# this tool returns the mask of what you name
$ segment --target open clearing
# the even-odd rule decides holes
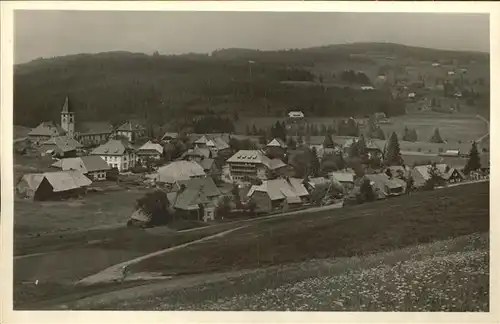
[[[390,118],[391,124],[380,124],[387,137],[395,131],[401,141],[405,126],[409,128],[416,128],[419,142],[428,142],[433,133],[435,128],[439,128],[442,138],[450,143],[468,143],[479,138],[488,132],[486,123],[480,119],[474,114],[461,114],[459,113],[451,114],[428,112],[403,115]],[[256,117],[254,118],[243,118],[236,122],[236,127],[237,131],[244,133],[247,126],[251,127],[254,125],[258,128],[269,128],[278,121],[283,121],[287,118],[273,117]],[[323,118],[315,117],[309,117],[306,122],[319,126],[323,124],[327,126],[336,126],[337,121],[342,118],[328,117]]]

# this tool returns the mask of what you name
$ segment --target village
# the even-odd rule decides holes
[[[269,136],[258,136],[232,133],[200,134],[167,130],[157,137],[148,136],[148,126],[129,120],[114,128],[105,122],[79,123],[77,113],[68,95],[61,107],[61,123],[43,122],[29,132],[26,138],[16,139],[14,146],[17,155],[36,160],[43,165],[37,170],[20,174],[17,179],[16,190],[18,199],[44,201],[51,200],[92,199],[93,195],[106,195],[106,191],[117,186],[143,188],[145,196],[137,201],[123,201],[123,204],[137,204],[135,213],[124,216],[124,223],[146,227],[171,223],[179,220],[210,223],[278,214],[311,208],[337,208],[410,194],[417,191],[428,190],[486,180],[489,178],[489,148],[473,141],[466,143],[426,143],[424,152],[416,143],[399,139],[395,132],[386,140],[365,136],[363,132],[357,137],[336,135],[334,130],[324,128],[323,135],[313,134],[304,113],[300,111],[290,111],[267,132]],[[381,124],[390,122],[384,113],[378,113],[365,120],[345,119],[339,127],[367,127],[372,132],[379,130]]]

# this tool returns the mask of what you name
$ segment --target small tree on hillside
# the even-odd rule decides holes
[[[444,142],[441,136],[438,128],[437,127],[434,131],[433,135],[431,136],[430,141],[432,143],[442,143]]]
[[[373,135],[373,138],[376,139],[384,140],[386,139],[385,134],[381,127],[377,127],[377,129]]]
[[[367,130],[366,134],[368,138],[373,138],[374,134],[376,133],[377,129],[378,128],[376,123],[375,118],[373,115],[371,115],[368,121]]]
[[[169,205],[166,193],[160,190],[155,190],[147,193],[136,201],[136,208],[141,210],[150,217],[149,225],[157,225],[164,224],[168,223],[171,219],[167,209]]]
[[[360,191],[361,197],[363,202],[371,202],[375,200],[374,188],[373,188],[369,179],[364,179],[360,187]]]
[[[313,147],[310,151],[310,159],[309,163],[310,175],[315,177],[318,175],[320,168],[320,163],[318,158],[316,149]]]
[[[464,169],[464,173],[468,174],[472,171],[478,170],[481,166],[479,154],[476,142],[473,142],[472,145],[469,155],[467,163]]]
[[[424,187],[424,189],[429,190],[433,190],[435,187],[444,185],[445,183],[443,176],[437,167],[436,163],[432,163],[430,167],[428,169],[428,173],[429,177],[426,181]]]
[[[235,204],[237,209],[241,209],[242,208],[242,204],[240,194],[239,188],[237,184],[235,183],[234,182],[231,192],[233,196],[233,200]]]
[[[399,142],[397,136],[397,135],[394,131],[388,141],[386,150],[385,161],[384,161],[386,165],[401,165],[403,162],[401,155]]]

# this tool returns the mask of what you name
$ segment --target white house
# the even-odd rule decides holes
[[[119,172],[123,172],[129,170],[135,166],[136,156],[133,148],[128,142],[120,140],[112,139],[104,144],[94,149],[90,154],[99,156],[112,168],[117,168]]]
[[[288,117],[294,119],[300,119],[305,117],[304,113],[301,111],[291,111],[288,113]]]

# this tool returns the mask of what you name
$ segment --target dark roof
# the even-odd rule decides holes
[[[77,123],[76,126],[76,132],[82,135],[104,134],[110,134],[113,130],[113,128],[111,124],[107,122],[103,122],[95,121],[93,122],[89,122]]]
[[[205,171],[210,170],[213,166],[215,162],[215,160],[210,158],[203,158],[199,163]]]
[[[203,188],[204,193],[209,197],[219,195],[221,194],[220,191],[216,185],[212,178],[208,177],[204,178],[198,178],[187,180],[181,180],[177,182],[180,187],[180,185],[184,185],[189,189],[194,189],[198,190],[202,188]]]
[[[65,136],[56,136],[58,137],[53,137],[42,144],[47,145],[54,145],[60,150],[63,152],[67,152],[76,150],[77,148],[81,148],[82,146],[79,142],[72,138]]]
[[[198,203],[210,203],[211,201],[210,197],[218,196],[221,194],[220,192],[211,178],[205,178],[203,179],[194,179],[182,181],[178,181],[178,185],[185,185],[185,189],[181,190],[181,189],[174,194],[170,195],[169,199],[174,208],[186,210],[198,209]]]
[[[117,128],[118,131],[131,131],[129,132],[137,131],[141,131],[145,129],[144,127],[137,123],[134,123],[130,121],[127,121]]]
[[[40,123],[37,127],[31,130],[28,134],[28,136],[60,136],[65,135],[66,132],[64,130],[61,126],[51,121],[47,121],[49,122],[44,122]]]
[[[124,154],[126,150],[133,150],[133,148],[127,141],[121,140],[112,139],[107,142],[94,149],[91,153],[93,155],[122,155]]]

